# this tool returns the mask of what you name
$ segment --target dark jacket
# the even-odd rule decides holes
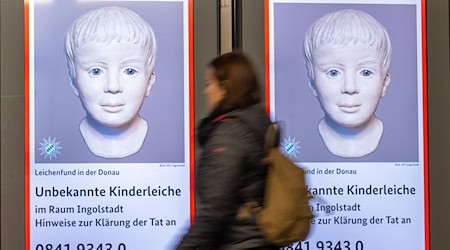
[[[198,133],[199,141],[202,148],[202,153],[196,168],[196,181],[198,196],[195,220],[187,234],[183,239],[177,249],[243,249],[268,246],[256,224],[254,216],[248,219],[240,220],[236,219],[236,215],[240,206],[247,201],[256,201],[262,205],[267,171],[267,166],[262,165],[264,136],[270,122],[263,108],[258,105],[253,105],[246,108],[232,111],[224,114],[214,114],[204,119],[199,128]]]

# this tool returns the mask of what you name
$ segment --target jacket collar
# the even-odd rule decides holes
[[[211,133],[220,121],[228,117],[230,112],[226,112],[218,110],[215,110],[211,112],[209,116],[205,117],[200,123],[197,130],[197,139],[201,146],[203,147],[208,140],[210,136]]]

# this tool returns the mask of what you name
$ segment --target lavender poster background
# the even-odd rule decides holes
[[[416,5],[380,4],[326,4],[274,3],[274,77],[273,89],[275,96],[275,119],[285,121],[285,132],[284,137],[296,138],[300,143],[301,149],[296,161],[303,162],[415,162],[419,161],[418,132],[418,96],[418,88],[422,83],[417,77]],[[323,114],[318,101],[311,92],[308,85],[308,79],[302,52],[304,35],[311,24],[317,19],[327,13],[348,8],[362,10],[371,15],[385,27],[389,34],[392,45],[392,54],[390,70],[391,82],[385,96],[381,100],[375,115],[384,122],[384,133],[377,150],[371,154],[360,158],[348,159],[337,157],[328,152],[318,132],[317,126]]]
[[[184,71],[183,2],[91,2],[77,3],[73,1],[56,1],[50,5],[42,4],[35,6],[34,32],[35,40],[35,138],[35,161],[39,163],[49,162],[54,163],[78,163],[85,162],[94,163],[101,162],[105,163],[112,162],[147,163],[169,162],[178,163],[184,162],[185,158],[184,153],[185,142],[184,127],[184,104],[188,105],[188,100],[184,100]],[[91,153],[85,144],[79,130],[79,124],[85,114],[80,101],[71,88],[68,70],[65,62],[64,45],[65,34],[72,22],[81,15],[90,10],[106,6],[118,6],[127,8],[137,13],[151,25],[155,33],[158,47],[155,69],[156,81],[149,96],[145,99],[140,114],[148,122],[149,128],[147,137],[142,148],[137,154],[121,159],[106,159],[97,157]],[[49,160],[40,155],[40,142],[49,137],[61,142],[62,150],[57,159]]]

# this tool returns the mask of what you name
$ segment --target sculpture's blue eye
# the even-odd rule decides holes
[[[329,71],[325,74],[329,77],[333,77],[332,78],[336,77],[340,75],[340,72],[338,70],[334,70],[334,69]]]
[[[360,73],[360,75],[365,76],[363,77],[368,77],[373,75],[374,73],[370,70],[364,69],[366,70],[362,70]]]
[[[90,70],[89,73],[91,76],[98,76],[104,72],[100,69],[98,68],[94,68]]]
[[[127,75],[133,75],[137,73],[137,71],[136,70],[131,68],[128,68],[124,70],[124,73]]]

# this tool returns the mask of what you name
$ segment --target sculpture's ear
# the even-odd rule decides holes
[[[313,80],[310,80],[309,83],[309,87],[312,92],[312,93],[316,98],[317,96],[317,92],[315,88]]]
[[[147,87],[145,96],[149,96],[152,87],[155,82],[156,77],[155,72],[152,72],[152,73],[149,79]]]
[[[75,79],[71,78],[71,79],[70,83],[75,95],[78,96],[79,96],[79,92],[77,86],[75,82]]]
[[[383,82],[383,85],[381,93],[381,97],[384,97],[387,89],[390,84],[390,73],[387,73]]]

